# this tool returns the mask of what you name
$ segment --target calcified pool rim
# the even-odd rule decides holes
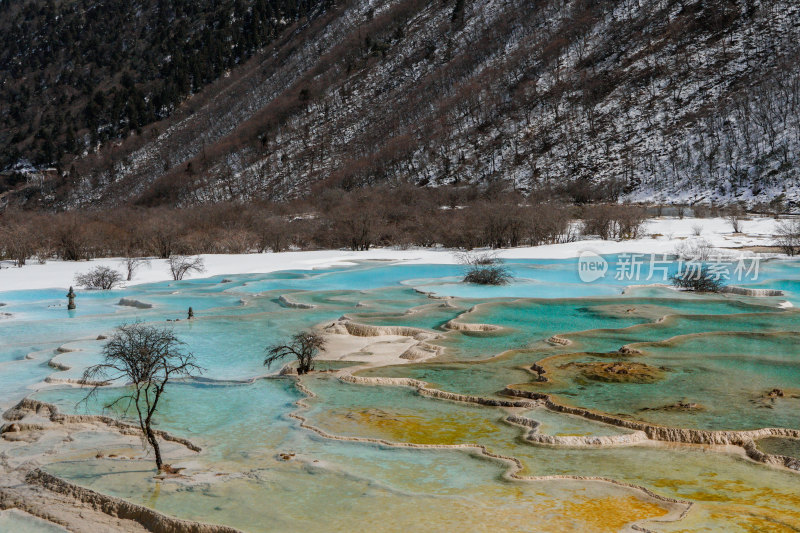
[[[456,449],[470,450],[506,464],[507,468],[504,476],[510,479],[528,481],[542,481],[550,479],[582,479],[606,482],[634,489],[666,503],[675,503],[681,511],[677,517],[670,511],[671,520],[685,516],[691,505],[689,501],[660,496],[645,487],[608,478],[575,476],[522,476],[517,473],[523,469],[521,462],[516,458],[495,454],[481,444],[451,445],[423,445],[366,438],[341,436],[329,433],[309,423],[302,413],[309,405],[301,399],[297,401],[298,409],[289,415],[299,421],[300,426],[326,438],[377,443],[385,446],[419,448]],[[544,407],[557,412],[566,413],[602,423],[623,427],[632,421],[619,419],[608,421],[595,417],[608,416],[588,410],[584,413],[571,413],[566,409],[575,409],[557,403],[548,396],[509,400],[500,400],[475,396],[462,395],[428,387],[424,381],[399,378],[367,378],[353,375],[351,370],[345,369],[338,372],[339,381],[348,383],[369,383],[361,380],[381,380],[380,385],[411,386],[421,395],[436,399],[515,408]],[[411,327],[395,328],[358,323],[353,320],[343,320],[338,323],[348,335],[366,335],[407,334],[419,341],[417,350],[407,350],[410,356],[404,358],[413,361],[421,361],[441,355],[445,348],[429,343],[449,331],[487,333],[501,331],[501,327],[488,324],[472,324],[462,319],[484,304],[478,304],[449,321],[442,327],[443,332]],[[589,446],[614,446],[625,445],[623,437],[634,441],[640,438],[639,431],[650,441],[661,442],[686,442],[679,440],[653,438],[651,434],[659,437],[661,431],[671,431],[677,429],[654,425],[650,435],[645,429],[631,428],[634,432],[616,438],[594,437],[594,443],[586,438],[559,440],[565,437],[553,437],[553,442],[545,442],[549,436],[536,433],[536,421],[528,417],[512,414],[505,418],[505,422],[527,429],[526,440],[533,444],[570,447]],[[731,432],[713,432],[701,431],[705,444],[732,444],[734,439],[740,439],[738,444],[751,459],[758,460],[755,453],[748,452],[742,433],[747,433],[751,443],[753,439],[778,435],[771,431],[784,431],[764,428],[770,434],[756,435],[752,432],[733,432],[741,435],[731,436]],[[555,333],[549,340],[554,345],[567,346],[572,342],[568,334]],[[280,301],[286,308],[307,309],[312,307],[294,300],[290,295]],[[507,393],[511,395],[527,396],[529,392],[507,387]],[[309,397],[314,394],[298,380],[295,385]],[[758,461],[776,466],[789,466],[778,461],[765,459]],[[425,305],[420,305],[407,310],[411,313],[420,311]],[[427,294],[432,299],[448,301],[448,298]],[[484,360],[500,358],[504,353],[499,353]],[[778,436],[798,438],[797,433]],[[246,381],[251,382],[261,378],[257,376]],[[559,354],[552,357],[560,357],[566,354]],[[759,452],[753,443],[754,452]],[[698,430],[676,430],[680,432]]]
[[[610,436],[553,436],[536,433],[538,422],[527,417],[513,416],[505,419],[509,422],[530,429],[525,440],[538,445],[573,447],[629,446],[649,441],[656,442],[709,445],[714,446],[736,446],[742,449],[746,456],[756,462],[800,472],[800,459],[789,456],[765,453],[757,447],[756,440],[772,437],[800,439],[800,429],[775,427],[766,427],[749,430],[710,430],[674,427],[617,417],[598,410],[571,406],[555,399],[552,394],[522,390],[509,384],[502,391],[502,395],[529,399],[533,402],[506,401],[450,392],[433,387],[419,379],[356,376],[346,368],[339,373],[339,381],[367,385],[412,387],[420,394],[428,397],[491,406],[518,407],[544,407],[550,410],[633,431],[629,434]],[[778,335],[782,333],[739,332],[733,331],[682,334],[657,341],[632,342],[619,347],[619,355],[642,355],[644,346],[657,344],[662,346],[671,345],[688,338],[741,335],[761,336]],[[444,324],[443,329],[452,331],[483,332],[496,332],[504,330],[501,325],[467,322],[464,318],[486,307],[498,305],[498,302],[486,302],[475,305]],[[566,352],[548,356],[532,363],[525,369],[543,381],[548,381],[545,366],[547,362],[573,357],[576,353]],[[572,346],[571,334],[557,333],[546,339],[548,343],[559,346]],[[389,334],[389,330],[374,326],[355,325],[354,321],[347,321],[351,329],[368,328],[380,334]],[[500,358],[517,349],[511,349],[471,363],[477,364]],[[680,313],[660,315],[654,323],[663,323]],[[615,329],[615,331],[646,327],[648,322]],[[770,293],[750,292],[748,296],[775,296]],[[574,333],[586,336],[598,330],[585,330]],[[520,298],[511,302],[539,301],[538,299]]]
[[[430,398],[496,407],[530,408],[543,407],[555,412],[562,413],[634,431],[630,434],[613,436],[586,436],[564,437],[536,434],[538,422],[530,418],[518,416],[507,417],[506,421],[530,429],[525,438],[533,444],[572,447],[597,447],[631,445],[648,441],[719,446],[733,445],[742,448],[749,458],[766,465],[785,467],[791,471],[800,472],[800,460],[793,457],[767,454],[758,449],[754,441],[768,437],[778,437],[800,439],[800,430],[785,428],[763,428],[752,430],[714,430],[688,429],[664,426],[616,417],[594,410],[568,406],[552,399],[551,394],[524,391],[509,385],[503,391],[505,395],[531,400],[503,400],[456,393],[430,387],[426,382],[411,378],[369,377],[353,375],[351,369],[344,369],[338,372],[338,379],[343,382],[362,385],[410,387],[416,390],[419,394]],[[558,354],[550,358],[561,358],[572,354]],[[301,388],[308,394],[314,394],[306,388]],[[373,326],[377,332],[380,327]]]

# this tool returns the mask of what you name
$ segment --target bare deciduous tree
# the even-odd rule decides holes
[[[173,280],[179,281],[183,279],[186,274],[190,272],[195,272],[200,273],[205,272],[204,260],[200,257],[172,256],[167,260]]]
[[[170,329],[136,323],[119,326],[102,350],[103,362],[85,369],[83,376],[84,383],[99,383],[121,380],[129,382],[126,388],[127,392],[104,407],[120,406],[125,413],[132,408],[136,410],[139,426],[147,443],[152,447],[159,472],[165,470],[156,433],[153,429],[153,419],[168,382],[173,379],[190,377],[202,373],[202,369],[195,364],[195,357],[184,349],[184,345]],[[96,394],[101,385],[94,385],[85,400]]]
[[[324,349],[326,343],[324,338],[321,334],[311,331],[303,331],[293,335],[287,343],[281,344],[273,344],[266,349],[267,355],[264,361],[264,365],[268,367],[273,363],[286,357],[291,356],[295,357],[298,362],[298,374],[306,374],[313,369],[313,362],[320,350]]]
[[[275,253],[284,251],[288,247],[290,235],[287,231],[288,222],[284,219],[280,217],[270,217],[261,222],[259,230],[259,243],[258,247],[260,252],[264,252],[268,249]]]
[[[781,221],[777,226],[776,231],[777,237],[776,246],[780,247],[783,252],[790,256],[793,256],[800,252],[800,217]]]
[[[118,271],[106,266],[99,266],[86,273],[75,275],[75,280],[76,284],[85,288],[92,289],[110,290],[122,280],[122,276]]]
[[[700,261],[702,262],[709,261],[716,252],[712,244],[706,240],[701,238],[699,239],[693,239],[681,242],[677,245],[673,251],[674,255],[681,259],[691,261]]]
[[[33,254],[35,243],[31,229],[21,224],[16,224],[4,228],[0,228],[0,241],[3,255],[10,258],[20,267],[26,264],[27,259]]]
[[[141,266],[150,266],[150,262],[149,259],[140,257],[129,256],[122,259],[122,265],[125,267],[127,275],[127,281],[131,281],[136,271]]]
[[[731,214],[728,216],[728,220],[731,225],[732,229],[734,233],[741,233],[741,221],[742,219],[740,215],[736,214]]]
[[[597,204],[584,206],[582,216],[584,224],[584,234],[597,235],[606,240],[617,239],[636,239],[642,235],[646,218],[646,211],[641,207],[629,205]]]

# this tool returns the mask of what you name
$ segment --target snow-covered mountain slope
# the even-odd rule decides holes
[[[61,205],[111,204],[134,200],[149,204],[188,204],[234,198],[286,198],[333,186],[346,188],[405,179],[426,185],[507,181],[520,190],[535,192],[561,190],[580,198],[600,183],[608,196],[641,201],[747,203],[800,200],[800,4],[793,0],[348,0],[301,27],[183,104],[168,122],[75,163],[78,170],[52,198]]]

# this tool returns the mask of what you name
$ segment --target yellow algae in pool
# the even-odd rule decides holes
[[[670,488],[681,496],[695,501],[716,502],[734,502],[738,501],[749,505],[759,502],[770,502],[771,507],[780,503],[791,509],[800,509],[800,491],[793,487],[788,487],[783,491],[762,487],[755,488],[742,480],[734,480],[729,479],[707,479],[702,481],[685,479],[663,479],[652,482],[653,487],[664,488]],[[790,513],[800,519],[800,511]],[[686,487],[698,487],[694,490],[686,491]]]
[[[573,520],[585,525],[585,531],[618,531],[626,524],[632,521],[631,517],[638,517],[632,520],[637,520],[648,518],[656,518],[667,514],[667,510],[653,502],[646,502],[634,496],[612,496],[601,498],[595,498],[563,503],[563,519],[568,520]]]
[[[681,521],[663,525],[658,529],[671,533],[693,533],[699,531],[715,531],[761,533],[775,533],[794,532],[798,531],[797,521],[787,522],[785,516],[766,509],[756,512],[749,508],[733,505],[705,504],[701,503],[694,505],[688,517]]]
[[[741,481],[723,480],[718,482],[710,479],[703,481],[703,487],[688,491],[680,491],[680,497],[695,501],[695,506],[689,519],[692,527],[688,528],[678,527],[668,531],[697,531],[704,518],[708,523],[707,529],[712,530],[717,529],[722,523],[729,527],[736,523],[737,531],[764,531],[771,532],[796,531],[800,530],[800,493],[792,489],[782,491],[765,488],[754,488]],[[676,489],[699,484],[688,480],[662,480],[652,483],[657,487]],[[713,477],[710,473],[707,477]]]
[[[487,416],[465,410],[432,417],[408,414],[376,408],[359,408],[361,409],[335,410],[327,412],[325,416],[314,417],[324,421],[322,425],[331,431],[366,437],[379,438],[394,442],[407,442],[421,444],[441,444],[445,445],[469,443],[474,443],[501,432],[497,426],[488,422]]]
[[[797,521],[792,524],[785,522],[786,517],[765,508],[761,513],[755,513],[751,510],[746,509],[742,509],[737,506],[730,506],[730,509],[724,509],[723,512],[715,512],[710,514],[714,521],[724,523],[723,521],[731,522],[735,520],[744,531],[759,532],[798,532]]]
[[[474,532],[520,531],[600,533],[621,531],[626,524],[651,519],[657,519],[667,514],[667,510],[653,502],[648,502],[631,495],[594,498],[577,496],[571,501],[553,499],[517,501],[512,505],[489,505],[475,501],[465,501],[459,498],[443,501],[435,498],[416,503],[412,517],[397,514],[400,509],[390,505],[382,509],[377,505],[364,512],[363,519],[359,519],[359,530],[372,531],[400,530],[410,527],[421,527],[425,531],[448,532],[459,530]]]

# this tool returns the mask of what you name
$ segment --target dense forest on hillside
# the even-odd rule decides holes
[[[19,176],[0,199],[14,206],[66,209],[128,205],[182,207],[228,201],[289,201],[333,189],[349,191],[376,185],[410,183],[426,187],[478,185],[531,194],[550,194],[577,202],[606,201],[765,205],[800,207],[800,4],[792,0],[419,0],[341,0],[327,4],[272,2],[243,5],[278,5],[299,22],[277,35],[283,24],[265,23],[261,49],[245,28],[248,8],[229,0],[194,7],[207,14],[186,14],[183,26],[168,17],[163,37],[137,40],[159,26],[159,4],[120,9],[108,19],[132,18],[134,22],[116,42],[141,44],[144,63],[123,61],[114,77],[99,72],[91,90],[76,91],[76,106],[56,100],[43,88],[44,113],[36,102],[16,106],[16,114],[30,113],[14,146],[56,149],[54,130],[67,141],[70,121],[55,114],[81,115],[76,135],[86,155],[60,158],[60,172]],[[11,54],[43,54],[37,43],[48,26],[40,16]],[[36,85],[30,76],[7,75],[6,92],[18,82],[49,88],[60,75],[45,68],[49,81]],[[14,0],[2,20],[24,17],[24,5]],[[127,95],[123,78],[127,71],[147,73],[133,80],[134,96]],[[76,36],[77,49],[98,46]],[[74,0],[92,11],[91,0]],[[176,56],[185,68],[175,71]]]
[[[38,166],[59,165],[66,155],[81,153],[111,139],[123,139],[133,132],[141,134],[143,126],[165,118],[186,98],[246,60],[288,26],[324,9],[331,0],[111,0],[100,2],[93,0],[0,0],[0,170],[19,163],[21,159]]]

